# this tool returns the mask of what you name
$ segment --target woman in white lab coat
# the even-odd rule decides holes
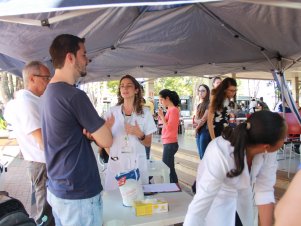
[[[274,203],[274,191],[273,187],[276,181],[277,162],[276,157],[276,152],[283,144],[286,134],[286,123],[279,114],[266,111],[255,112],[245,123],[240,124],[234,129],[227,127],[221,136],[210,142],[207,148],[203,159],[199,165],[197,179],[197,191],[190,205],[184,222],[184,226],[235,226],[235,215],[237,211],[243,226],[249,226],[258,225],[258,212],[261,226],[272,226]]]
[[[152,141],[152,133],[156,131],[157,129],[150,111],[142,105],[142,99],[141,86],[135,78],[129,75],[125,75],[120,80],[118,92],[118,102],[116,106],[110,108],[108,112],[106,112],[105,116],[107,123],[111,128],[113,137],[113,143],[110,149],[109,159],[105,176],[104,190],[113,190],[118,188],[118,184],[115,178],[118,173],[125,172],[133,169],[138,168],[140,172],[140,176],[142,184],[148,184],[149,180],[147,168],[147,163],[145,146],[150,146]]]

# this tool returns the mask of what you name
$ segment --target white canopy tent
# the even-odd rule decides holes
[[[51,66],[48,50],[51,42],[58,34],[69,33],[86,38],[86,46],[89,58],[93,61],[88,65],[88,75],[80,82],[85,82],[116,79],[123,75],[128,73],[138,77],[145,77],[152,78],[177,75],[192,75],[201,76],[205,74],[221,74],[254,71],[269,71],[273,69],[283,69],[300,66],[301,48],[301,11],[300,3],[293,1],[261,1],[261,5],[254,1],[217,1],[213,2],[197,1],[152,1],[145,2],[137,1],[107,1],[84,1],[76,0],[46,1],[34,7],[31,1],[9,0],[0,3],[0,68],[19,75],[24,63],[31,60],[41,60]],[[285,2],[287,7],[273,6]],[[17,2],[18,7],[14,6]]]

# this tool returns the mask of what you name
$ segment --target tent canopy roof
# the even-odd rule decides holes
[[[299,9],[279,7],[243,2],[202,2],[182,5],[154,6],[106,7],[93,6],[93,1],[85,1],[86,8],[80,4],[81,9],[71,7],[82,1],[60,1],[60,6],[65,6],[70,8],[50,8],[41,12],[16,11],[16,15],[6,14],[0,9],[0,29],[2,33],[0,37],[0,68],[19,75],[24,63],[33,60],[40,60],[51,66],[50,57],[48,50],[53,39],[59,34],[68,33],[86,38],[86,47],[88,56],[92,61],[88,66],[88,74],[81,82],[119,79],[123,74],[130,74],[136,77],[144,77],[153,78],[165,76],[220,74],[255,71],[263,71],[267,72],[275,68],[281,68],[298,67],[301,54],[301,14]],[[128,2],[137,3],[137,1],[127,1]],[[157,4],[158,1],[149,1]],[[107,3],[112,1],[102,1]],[[121,3],[125,1],[116,1]]]

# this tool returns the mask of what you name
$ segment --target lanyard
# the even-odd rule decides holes
[[[121,106],[121,110],[124,120],[124,127],[126,123],[128,124],[132,124],[131,123],[133,117],[133,115],[134,109],[131,113],[131,115],[126,115],[123,109],[124,109],[124,105]],[[128,146],[129,146],[129,135],[126,133],[125,137],[124,135],[125,145]]]

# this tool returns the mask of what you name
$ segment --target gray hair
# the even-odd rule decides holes
[[[28,63],[27,63],[24,68],[22,72],[23,80],[25,89],[26,88],[28,87],[29,80],[29,76],[32,75],[39,75],[40,73],[40,67],[45,65],[42,62],[38,61],[32,61]]]

